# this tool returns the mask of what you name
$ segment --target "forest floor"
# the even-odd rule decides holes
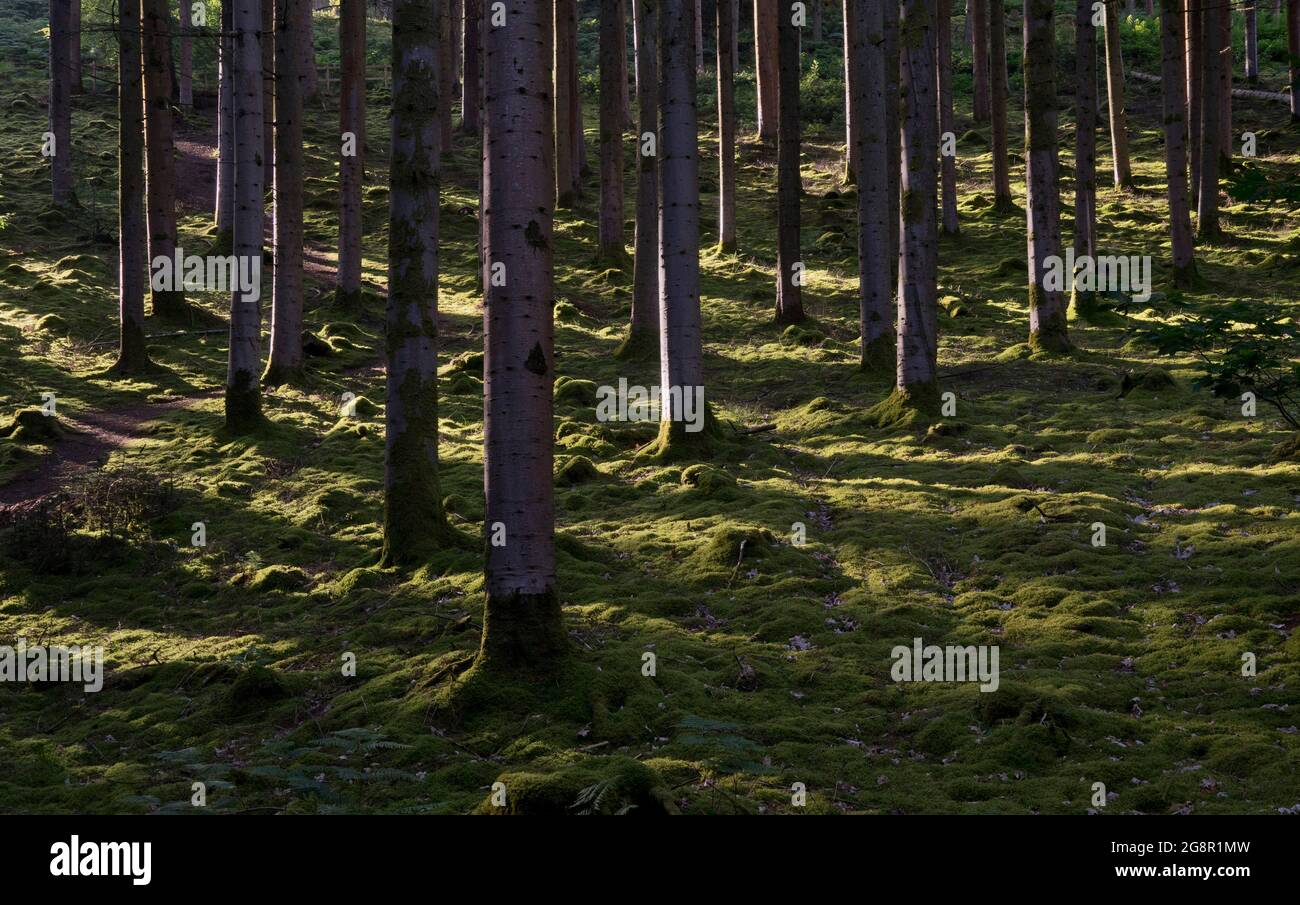
[[[163,369],[145,379],[110,376],[116,330],[113,98],[79,96],[74,129],[82,213],[51,213],[38,139],[46,126],[38,82],[0,84],[5,169],[0,228],[0,408],[11,413],[54,393],[66,437],[0,439],[0,501],[13,505],[108,474],[142,496],[93,505],[144,510],[57,536],[64,555],[51,562],[48,535],[6,534],[0,556],[0,644],[103,645],[108,671],[103,691],[0,684],[0,811],[190,811],[191,783],[205,781],[211,812],[485,811],[493,782],[505,781],[512,810],[792,811],[791,786],[805,784],[808,811],[1085,813],[1099,781],[1112,793],[1107,812],[1271,813],[1300,804],[1300,634],[1300,466],[1269,455],[1288,435],[1280,421],[1195,389],[1196,361],[1155,356],[1136,336],[1142,327],[1243,298],[1294,310],[1300,267],[1300,211],[1228,206],[1229,243],[1199,250],[1203,289],[1170,292],[1157,85],[1132,84],[1136,194],[1099,193],[1102,250],[1156,258],[1156,295],[1097,326],[1070,325],[1083,354],[1063,359],[1028,355],[1024,218],[992,211],[987,130],[962,119],[959,164],[962,236],[941,241],[941,374],[957,410],[941,422],[877,429],[865,415],[891,382],[857,370],[855,203],[840,183],[840,134],[809,127],[803,205],[808,325],[774,327],[774,153],[747,140],[740,149],[740,255],[715,253],[717,168],[711,105],[702,102],[703,299],[708,399],[732,425],[776,428],[726,442],[710,462],[661,465],[636,455],[653,426],[596,421],[596,386],[656,383],[657,363],[616,360],[629,310],[630,274],[594,265],[598,186],[556,220],[557,468],[585,456],[595,472],[557,486],[559,588],[573,653],[552,687],[461,688],[458,678],[479,644],[482,558],[471,543],[410,572],[379,569],[384,374],[380,368],[387,199],[385,95],[371,92],[365,218],[367,313],[356,322],[331,306],[335,116],[316,104],[307,119],[307,232],[320,266],[308,275],[308,327],[329,345],[304,387],[267,391],[265,432],[235,441],[220,435],[226,337],[219,331],[227,299],[198,294],[193,325],[150,321],[151,353]],[[441,317],[443,490],[452,519],[468,538],[482,536],[481,312],[476,270],[477,152],[460,136],[444,167]],[[893,682],[890,649],[920,636],[926,643],[999,645],[1001,686]],[[1295,172],[1300,140],[1281,103],[1239,102],[1236,121],[1259,134],[1261,169]],[[204,109],[182,129],[185,183],[204,187],[213,116]],[[209,209],[184,206],[181,245],[200,254],[212,237]],[[1061,162],[1073,160],[1072,124],[1062,116]],[[595,110],[587,110],[589,154],[596,158]],[[343,393],[359,396],[355,418],[341,414]],[[207,546],[191,546],[193,523],[205,522]],[[1257,657],[1258,676],[1242,677],[1245,652]],[[1106,546],[1092,546],[1094,522],[1107,525]],[[1072,180],[1062,179],[1067,236]],[[627,154],[628,219],[636,180]],[[642,675],[644,653],[655,653],[655,676]]]

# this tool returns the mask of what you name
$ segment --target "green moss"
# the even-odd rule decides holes
[[[45,414],[41,409],[29,408],[16,410],[6,423],[0,424],[0,438],[7,438],[19,443],[40,443],[51,444],[66,436],[67,430],[61,423],[57,416]]]

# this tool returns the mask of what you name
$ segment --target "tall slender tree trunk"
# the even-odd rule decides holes
[[[1219,70],[1220,137],[1219,142],[1220,174],[1225,175],[1231,173],[1233,163],[1232,150],[1234,144],[1232,102],[1234,54],[1233,43],[1233,7],[1226,2],[1217,4],[1215,8],[1216,21],[1218,25],[1221,54]]]
[[[274,106],[276,85],[274,75],[274,4],[277,0],[260,0],[262,17],[261,44],[263,74],[263,132],[264,151],[263,162],[264,169],[263,180],[264,189],[274,184]]]
[[[118,89],[119,131],[119,350],[113,371],[130,375],[150,368],[144,326],[144,278],[147,271],[146,225],[143,199],[144,171],[142,62],[140,32],[140,0],[118,0],[118,17],[119,82]]]
[[[1222,237],[1219,213],[1220,145],[1222,135],[1220,121],[1221,107],[1219,94],[1223,85],[1221,71],[1224,61],[1221,44],[1222,33],[1216,9],[1204,8],[1200,18],[1204,67],[1204,75],[1202,84],[1200,178],[1197,190],[1197,235],[1200,242],[1213,243]]]
[[[341,0],[339,20],[340,50],[340,131],[343,139],[340,145],[339,170],[340,204],[338,261],[336,299],[344,309],[357,310],[361,305],[362,235],[362,193],[365,179],[366,107],[365,79],[366,45],[366,0]]]
[[[755,67],[757,86],[757,115],[758,135],[759,141],[771,141],[776,138],[778,129],[778,58],[777,5],[780,0],[754,0],[754,29]]]
[[[1059,353],[1070,350],[1065,302],[1062,290],[1049,286],[1046,278],[1051,269],[1047,259],[1061,257],[1056,104],[1054,0],[1026,0],[1024,22],[1024,65],[1026,140],[1026,155],[1030,344],[1032,350]],[[1108,28],[1108,43],[1111,36],[1118,37],[1117,31]]]
[[[937,90],[940,137],[952,133],[955,140],[955,120],[953,106],[952,77],[951,0],[936,0],[936,25],[935,29]],[[942,215],[942,230],[945,235],[957,235],[960,231],[958,216],[956,192],[956,155],[943,154],[941,158]]]
[[[301,10],[309,0],[275,0],[275,71],[277,90],[275,131],[273,244],[274,258],[270,351],[263,383],[269,386],[300,382],[303,375],[302,313],[303,305],[303,139],[300,65],[302,61],[300,29],[304,26]]]
[[[298,39],[298,51],[299,55],[298,68],[301,88],[300,95],[304,103],[316,97],[318,82],[314,36],[314,20],[312,4],[309,0],[302,5],[299,13],[300,21],[296,23],[294,29]]]
[[[1182,10],[1183,0],[1161,0],[1161,14],[1163,118],[1166,169],[1174,285],[1186,288],[1195,281],[1195,263],[1188,201],[1186,125],[1185,20]]]
[[[703,26],[703,0],[695,0],[695,38],[694,42],[695,62],[697,73],[703,74],[704,70],[704,49]]]
[[[465,12],[462,87],[462,130],[464,134],[478,136],[481,130],[481,89],[482,85],[481,40],[483,13],[483,0],[465,0]]]
[[[445,105],[450,108],[462,90],[463,55],[464,45],[464,0],[449,0],[451,21],[451,42],[452,94],[444,100]]]
[[[438,0],[400,0],[395,4],[391,65],[393,75],[389,207],[388,295],[386,322],[385,464],[382,561],[386,566],[417,562],[450,538],[439,487],[439,433],[437,380],[441,107],[443,103],[441,57],[446,48],[432,7]]]
[[[193,45],[192,0],[179,0],[178,18],[179,50],[178,104],[184,110],[193,110]]]
[[[992,114],[992,103],[989,50],[990,2],[1000,2],[1000,0],[968,0],[969,14],[967,18],[972,46],[973,110],[976,123],[989,122]]]
[[[629,3],[635,0],[618,0],[618,20],[620,24],[618,61],[620,70],[620,105],[624,129],[629,130],[635,127],[636,121],[632,112],[629,74],[627,64],[627,32],[631,26],[627,11]]]
[[[1286,22],[1288,41],[1290,97],[1291,122],[1300,122],[1300,0],[1287,0]]]
[[[600,187],[600,212],[598,224],[599,254],[603,259],[620,263],[626,256],[624,244],[623,151],[623,133],[622,88],[619,83],[623,70],[622,61],[624,24],[618,15],[622,7],[615,0],[608,0],[599,7],[599,55],[600,101],[599,115],[601,172]]]
[[[1256,0],[1245,0],[1244,8],[1245,26],[1245,72],[1248,83],[1252,85],[1258,83],[1259,70],[1258,47],[1258,27],[1257,4]]]
[[[82,20],[82,0],[67,0],[70,10],[70,19],[68,27],[68,40],[67,57],[69,68],[69,80],[72,93],[80,94],[83,90],[83,74],[81,54]]]
[[[1204,83],[1202,36],[1201,32],[1202,4],[1208,0],[1185,0],[1185,16],[1188,124],[1188,141],[1190,149],[1191,189],[1193,193],[1199,191],[1201,159],[1202,111],[1202,94]]]
[[[736,146],[736,120],[734,99],[736,59],[733,55],[734,47],[732,35],[737,26],[731,0],[720,0],[716,3],[717,21],[717,63],[719,146],[719,249],[725,253],[734,253],[737,247],[735,150]]]
[[[1105,35],[1106,69],[1114,183],[1115,187],[1124,191],[1132,191],[1134,187],[1129,150],[1128,125],[1123,67],[1119,27],[1118,0],[1105,0]]]
[[[619,351],[620,356],[637,357],[657,350],[659,331],[659,229],[657,160],[660,152],[658,129],[658,30],[659,0],[632,0],[634,8],[638,100],[637,191],[635,224],[632,309],[628,336]]]
[[[822,43],[824,36],[824,0],[814,0],[811,4],[812,10],[811,23],[812,27],[811,44],[818,45]]]
[[[902,137],[901,160],[902,204],[900,225],[901,237],[898,284],[898,321],[895,401],[906,407],[926,411],[936,410],[939,400],[937,376],[937,274],[938,270],[937,189],[938,122],[937,117],[934,12],[932,0],[902,0],[900,17]]]
[[[233,3],[222,3],[219,35],[217,43],[219,58],[218,97],[218,128],[216,189],[214,206],[216,230],[211,248],[211,254],[226,255],[231,253],[233,234],[235,162],[235,117],[233,79],[232,17]]]
[[[485,161],[486,261],[504,266],[509,279],[498,286],[486,280],[485,311],[484,453],[487,544],[485,574],[486,604],[479,665],[539,673],[553,672],[567,647],[555,582],[553,468],[553,209],[556,182],[551,155],[554,118],[549,89],[553,34],[548,5],[530,0],[505,0],[509,26],[485,29]],[[518,141],[519,134],[538,136],[533,142]]]
[[[1011,192],[1009,168],[1010,153],[1008,135],[1008,103],[1009,99],[1005,13],[1002,4],[993,0],[989,0],[990,20],[990,63],[993,179],[995,210],[1004,214],[1015,212],[1016,208]]]
[[[683,395],[704,387],[699,262],[699,177],[696,68],[692,64],[694,36],[694,0],[662,0],[660,7],[659,71],[660,173],[660,329],[661,389],[680,388]],[[670,397],[662,409],[658,452],[661,457],[672,457],[685,451],[700,452],[707,442],[708,431],[687,432],[684,414]]]
[[[171,23],[168,0],[143,0],[143,40],[147,154],[147,199],[150,263],[174,258],[177,244],[177,223],[175,207],[176,187],[173,117],[169,95],[171,61],[170,44]],[[165,317],[180,317],[187,313],[179,274],[172,274],[176,281],[173,288],[151,289],[153,314]]]
[[[885,2],[883,15],[884,25],[885,80],[887,173],[890,210],[890,247],[891,285],[897,285],[899,270],[901,231],[898,226],[901,215],[901,116],[900,93],[901,81],[900,24],[900,3]]]
[[[898,228],[890,218],[886,113],[884,27],[883,4],[870,0],[851,0],[845,5],[846,29],[853,37],[848,51],[855,110],[852,139],[862,168],[857,204],[860,337],[860,367],[865,370],[881,370],[894,364],[895,347],[890,237]]]
[[[455,77],[452,50],[454,43],[454,33],[450,0],[439,0],[435,4],[435,17],[438,46],[437,50],[438,70],[437,74],[439,96],[443,101],[438,111],[438,124],[440,131],[440,154],[446,155],[451,153],[453,130],[453,118],[450,101]]]
[[[801,135],[799,116],[800,67],[799,52],[799,27],[792,22],[792,4],[787,0],[776,0],[778,11],[778,232],[776,323],[784,326],[805,320],[802,299],[804,268],[800,249]]]
[[[1075,101],[1076,121],[1075,154],[1074,247],[1076,259],[1095,258],[1097,253],[1096,138],[1098,116],[1097,99],[1097,51],[1096,30],[1092,20],[1093,0],[1077,0],[1075,21],[1076,35]],[[1096,313],[1095,294],[1092,290],[1078,287],[1071,273],[1072,306],[1076,314],[1087,317]]]
[[[844,181],[846,185],[856,184],[857,166],[856,156],[858,148],[853,138],[854,132],[853,119],[853,104],[855,93],[854,81],[856,77],[850,62],[852,44],[854,39],[853,30],[853,19],[850,9],[851,0],[843,0],[843,26],[842,30],[845,95],[845,160]]]
[[[237,261],[259,273],[263,250],[264,164],[263,65],[261,0],[232,0],[232,53],[235,107],[235,207],[233,249]],[[247,295],[235,286],[231,296],[230,331],[227,380],[225,391],[225,426],[229,433],[240,434],[253,430],[262,423],[259,379],[261,360],[261,304],[260,285]]]
[[[68,63],[73,30],[70,5],[64,0],[50,0],[49,75],[49,128],[54,144],[51,162],[53,203],[57,206],[71,205],[76,203],[71,162],[72,147],[71,136],[72,113],[71,100],[72,69]]]
[[[555,168],[557,207],[564,208],[571,207],[580,190],[580,181],[575,177],[578,171],[577,156],[579,152],[575,139],[576,129],[573,119],[575,105],[572,94],[576,87],[570,79],[576,47],[576,0],[554,0],[554,116]]]

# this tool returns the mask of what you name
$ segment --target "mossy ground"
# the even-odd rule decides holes
[[[383,402],[381,301],[369,294],[359,317],[332,308],[334,113],[314,105],[306,124],[308,241],[328,267],[308,276],[307,325],[333,352],[311,360],[308,383],[266,393],[266,427],[247,437],[223,439],[220,395],[152,422],[146,438],[111,459],[175,478],[176,508],[69,573],[43,575],[8,557],[0,570],[0,639],[104,645],[109,673],[102,692],[0,685],[0,811],[190,811],[191,782],[207,781],[210,811],[475,812],[499,777],[524,797],[518,809],[619,810],[663,801],[684,812],[791,811],[791,784],[806,784],[809,811],[1083,813],[1097,780],[1115,794],[1111,811],[1268,812],[1300,802],[1300,733],[1296,732],[1300,607],[1300,465],[1269,451],[1291,438],[1276,421],[1189,389],[1196,361],[1155,359],[1130,340],[1132,324],[1179,315],[1163,295],[1115,326],[1069,325],[1082,357],[1004,354],[1027,339],[1023,219],[994,213],[986,146],[967,141],[960,159],[962,237],[941,243],[941,292],[966,302],[960,318],[941,315],[940,389],[957,394],[947,429],[873,426],[867,412],[890,393],[890,378],[859,371],[853,199],[840,188],[842,125],[809,123],[805,162],[805,304],[818,329],[794,343],[772,324],[774,155],[745,140],[739,149],[740,254],[703,253],[707,399],[728,423],[777,427],[727,444],[702,468],[638,458],[656,425],[599,423],[582,385],[556,395],[557,454],[596,471],[557,485],[559,592],[572,654],[549,684],[495,685],[467,670],[478,648],[484,597],[479,550],[450,548],[412,572],[379,568],[383,423],[377,404],[341,413],[343,393]],[[74,132],[78,193],[91,212],[71,220],[49,212],[39,145],[43,116],[39,70],[0,82],[6,180],[0,188],[0,411],[34,406],[49,389],[69,415],[220,388],[226,340],[219,332],[153,340],[149,352],[167,371],[129,379],[113,377],[112,101],[105,95],[79,97]],[[480,322],[475,253],[476,155],[461,137],[444,170],[441,336],[444,365],[441,486],[452,525],[482,535]],[[595,187],[557,223],[557,361],[562,375],[603,384],[657,382],[656,361],[617,361],[631,299],[627,276],[595,267]],[[1227,205],[1223,222],[1238,241],[1199,252],[1204,287],[1179,297],[1195,310],[1243,297],[1294,306],[1295,269],[1259,269],[1300,228],[1300,214]],[[1157,95],[1149,84],[1132,83],[1136,196],[1100,192],[1102,247],[1114,253],[1156,255],[1158,282],[1168,276]],[[889,651],[919,635],[928,643],[1001,644],[1001,688],[891,682]],[[381,287],[385,268],[387,96],[371,92],[364,278]],[[1285,127],[1286,107],[1239,102],[1237,117],[1260,133],[1264,168],[1294,171],[1300,137]],[[703,134],[703,245],[716,239],[716,145]],[[199,248],[212,231],[206,211],[183,209],[183,245]],[[1168,369],[1176,385],[1121,392],[1123,373]],[[40,461],[0,440],[0,481]],[[226,300],[196,293],[191,301],[220,317]],[[740,83],[742,117],[752,111],[752,71]],[[1258,678],[1241,677],[1242,652],[1258,656]],[[190,547],[193,522],[206,522],[208,546]],[[969,67],[958,66],[964,132]],[[1089,543],[1096,521],[1109,528],[1106,548]],[[594,60],[594,26],[585,24],[584,52]],[[37,328],[52,313],[65,323],[57,333]],[[1073,154],[1068,124],[1061,133],[1062,161]],[[585,115],[594,160],[596,111]],[[829,48],[812,58],[833,73]]]

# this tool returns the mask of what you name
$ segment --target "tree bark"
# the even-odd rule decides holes
[[[799,27],[792,22],[792,4],[786,0],[777,0],[778,14],[778,232],[776,324],[787,325],[802,322],[805,318],[802,302],[803,265],[800,248],[801,134],[799,115],[800,68]]]
[[[1001,3],[990,0],[988,7],[990,11],[990,57],[992,161],[995,210],[1007,214],[1016,210],[1011,191],[1009,168],[1010,153],[1008,135],[1008,103],[1009,99],[1005,13]]]
[[[118,99],[119,121],[119,285],[119,353],[113,368],[116,373],[135,374],[150,369],[144,327],[144,278],[147,271],[146,225],[143,199],[144,169],[142,60],[139,24],[141,20],[140,0],[118,0],[118,28],[119,72]]]
[[[70,19],[68,27],[68,46],[69,76],[72,93],[80,94],[83,90],[83,75],[81,53],[82,21],[82,0],[68,0],[70,8]]]
[[[734,47],[732,36],[737,25],[730,0],[720,0],[716,3],[717,19],[717,63],[719,146],[719,249],[725,253],[734,253],[737,248],[735,152],[736,142],[736,123],[734,98],[736,59],[733,55]]]
[[[955,140],[952,79],[951,0],[936,0],[936,25],[935,29],[937,90],[940,137],[952,133]],[[945,235],[957,235],[960,231],[958,216],[956,192],[956,160],[955,155],[941,155],[942,215],[942,230]]]
[[[555,169],[557,208],[569,208],[580,193],[578,150],[576,141],[577,127],[574,122],[574,93],[576,85],[569,75],[574,69],[574,57],[576,53],[576,0],[554,0],[554,115]]]
[[[393,75],[389,207],[388,296],[386,315],[385,465],[382,562],[386,565],[405,565],[420,561],[450,538],[440,492],[437,366],[437,322],[439,279],[439,209],[443,87],[442,55],[448,47],[433,8],[436,0],[401,0],[395,5],[391,65]]]
[[[263,383],[270,386],[299,382],[303,376],[302,313],[303,307],[303,183],[304,175],[301,82],[301,29],[303,25],[302,8],[307,6],[308,0],[275,0],[275,71],[277,90],[275,131],[273,243],[274,260],[270,352]]]
[[[438,124],[440,131],[440,154],[451,154],[453,131],[452,107],[449,100],[452,96],[455,76],[452,50],[454,46],[454,32],[449,0],[439,0],[435,4],[435,15],[438,45],[436,57],[438,62],[438,87],[439,97],[442,101],[438,111]]]
[[[623,211],[623,132],[622,89],[618,82],[623,70],[620,58],[623,51],[623,23],[619,17],[620,5],[609,0],[601,5],[599,13],[600,139],[601,178],[600,183],[600,212],[598,226],[599,255],[605,260],[618,263],[625,259]]]
[[[1097,99],[1097,52],[1096,29],[1092,22],[1093,0],[1077,0],[1075,21],[1076,33],[1076,103],[1074,234],[1073,243],[1076,259],[1095,258],[1097,253],[1096,164],[1096,137],[1098,116]],[[1086,315],[1095,311],[1095,292],[1075,287],[1072,273],[1072,302],[1076,312]]]
[[[263,175],[263,187],[273,186],[274,177],[273,171],[274,161],[274,107],[276,86],[274,75],[274,4],[277,0],[260,0],[262,17],[261,44],[263,74],[263,132],[264,150],[263,163],[265,171]]]
[[[885,2],[883,15],[884,25],[886,124],[887,176],[889,181],[891,286],[898,280],[901,231],[898,227],[901,215],[901,117],[900,94],[901,68],[900,41],[900,3]]]
[[[660,3],[659,72],[660,171],[659,175],[660,249],[660,319],[661,389],[680,388],[685,393],[704,386],[699,264],[699,177],[696,72],[693,62],[694,0],[664,0]],[[687,448],[697,453],[707,439],[707,431],[687,432],[682,412],[670,404],[663,405],[658,449],[661,456],[673,456]],[[775,17],[776,3],[768,7]]]
[[[812,0],[811,6],[812,10],[811,23],[812,27],[811,42],[814,46],[822,43],[824,36],[824,0]]]
[[[233,236],[235,160],[235,117],[233,84],[232,3],[222,3],[219,35],[217,43],[219,56],[217,167],[214,211],[216,230],[210,252],[217,255],[230,254]]]
[[[72,111],[71,104],[72,72],[69,62],[73,37],[73,28],[70,5],[62,0],[50,0],[49,75],[49,130],[53,137],[54,145],[51,162],[53,203],[57,206],[73,205],[76,201],[71,163],[72,145],[71,139]]]
[[[260,271],[263,249],[264,163],[263,60],[262,43],[263,25],[261,0],[233,0],[232,72],[235,103],[235,205],[233,251],[237,260]],[[261,309],[260,286],[247,296],[236,287],[231,292],[230,333],[227,380],[225,391],[225,427],[230,434],[248,433],[262,423],[259,380],[261,357]]]
[[[1026,0],[1024,23],[1027,215],[1028,237],[1030,346],[1033,350],[1060,353],[1070,349],[1065,305],[1062,292],[1047,285],[1048,259],[1061,257],[1060,206],[1058,187],[1057,114],[1056,107],[1054,0]],[[1111,36],[1118,37],[1117,31],[1108,28],[1108,44]]]
[[[481,34],[483,15],[483,0],[465,0],[465,11],[462,86],[462,132],[467,135],[478,136],[481,130],[481,89],[482,85],[481,60]]]
[[[1256,0],[1245,0],[1244,8],[1245,26],[1245,72],[1248,83],[1254,86],[1258,81],[1259,70],[1258,53],[1258,37],[1257,4]]]
[[[620,93],[620,108],[624,130],[631,130],[637,124],[632,112],[627,61],[627,31],[631,27],[627,12],[628,0],[618,0],[618,20],[620,24],[618,58],[620,73],[619,77]]]
[[[659,229],[657,160],[660,152],[657,121],[659,0],[633,0],[636,40],[637,88],[638,92],[637,189],[633,276],[633,301],[628,337],[619,351],[620,356],[637,357],[657,348],[659,329]]]
[[[757,0],[754,4],[754,28],[755,68],[757,87],[757,117],[758,137],[760,141],[771,141],[776,138],[778,129],[778,61],[777,0]]]
[[[338,263],[336,293],[337,302],[346,310],[358,310],[361,304],[362,234],[362,194],[365,180],[366,106],[365,79],[366,9],[365,0],[341,0],[339,22],[340,44],[340,133],[353,136],[350,148],[341,142],[339,161],[340,206]]]
[[[486,280],[485,315],[484,453],[487,543],[485,574],[486,605],[479,665],[537,673],[554,672],[567,646],[555,584],[553,469],[553,209],[556,182],[551,154],[554,117],[549,89],[553,34],[548,5],[528,0],[505,0],[509,26],[485,29],[485,163],[486,261],[504,266],[508,279],[501,286]],[[519,141],[520,134],[538,137],[536,143]],[[498,528],[503,534],[499,545],[492,540]]]
[[[695,38],[694,43],[696,72],[702,74],[704,70],[703,12],[703,0],[695,0]]]
[[[1201,132],[1200,179],[1197,189],[1197,236],[1201,242],[1214,242],[1222,237],[1219,216],[1220,145],[1222,136],[1220,120],[1221,106],[1219,94],[1222,88],[1223,49],[1221,45],[1222,33],[1216,9],[1205,7],[1200,17],[1204,72],[1201,101]]]
[[[895,393],[899,402],[908,407],[928,411],[937,407],[939,397],[937,378],[937,160],[938,134],[933,4],[927,0],[902,0],[900,16],[902,138],[901,157],[902,210],[900,223],[901,241],[898,284],[897,383]]]
[[[177,244],[177,223],[175,207],[176,186],[173,117],[169,95],[171,63],[170,44],[171,23],[168,0],[142,0],[143,23],[144,85],[146,108],[147,172],[147,201],[150,262],[174,258]],[[179,317],[187,313],[179,274],[175,274],[175,289],[150,292],[154,314],[166,317]]]
[[[464,45],[464,0],[449,0],[450,5],[451,39],[450,50],[451,54],[452,82],[452,94],[443,99],[446,107],[451,108],[462,90],[463,55]]]
[[[309,101],[317,95],[318,78],[314,40],[314,20],[312,4],[309,0],[302,4],[299,14],[301,20],[294,24],[299,43],[298,50],[299,55],[298,68],[301,88],[300,95],[303,102]]]
[[[1200,190],[1201,143],[1202,95],[1204,82],[1202,36],[1201,29],[1203,0],[1185,0],[1185,17],[1188,123],[1188,141],[1190,149],[1191,185],[1193,194]]]
[[[854,83],[856,76],[850,63],[851,53],[851,46],[854,40],[853,27],[853,18],[850,8],[852,0],[843,0],[843,29],[842,27],[845,97],[845,158],[844,181],[846,185],[855,185],[858,167],[856,156],[858,148],[854,140],[853,111],[853,103],[856,92]]]
[[[1161,0],[1162,76],[1165,154],[1174,285],[1184,287],[1191,285],[1196,277],[1188,199],[1186,130],[1186,88],[1184,18],[1181,6],[1186,0]]]
[[[1216,5],[1215,14],[1220,34],[1221,59],[1219,69],[1220,138],[1219,142],[1220,174],[1225,175],[1232,171],[1232,152],[1234,141],[1232,116],[1233,62],[1234,64],[1232,6],[1225,2]]]
[[[179,51],[178,103],[183,110],[193,110],[193,36],[191,0],[180,0],[178,13]]]
[[[890,217],[885,78],[887,62],[885,54],[883,4],[870,0],[851,0],[846,5],[846,29],[853,37],[848,52],[855,111],[852,137],[862,169],[857,202],[860,340],[860,367],[865,370],[880,370],[895,364],[894,314],[890,237],[898,229]]]
[[[1129,150],[1128,124],[1125,94],[1124,76],[1119,29],[1118,0],[1105,0],[1105,39],[1108,104],[1112,151],[1114,186],[1123,191],[1132,191],[1134,187]]]
[[[989,44],[990,16],[990,0],[969,0],[969,9],[971,14],[968,19],[972,45],[973,112],[975,121],[979,123],[988,122],[992,114],[992,99],[990,73]]]
[[[1289,61],[1290,107],[1292,122],[1300,122],[1300,0],[1287,0],[1287,28]]]

